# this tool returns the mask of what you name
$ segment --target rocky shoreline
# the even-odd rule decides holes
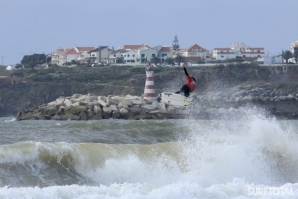
[[[22,110],[17,113],[16,118],[17,121],[26,120],[90,120],[113,119],[128,119],[132,120],[151,119],[184,119],[188,118],[197,119],[233,119],[247,116],[249,110],[254,106],[258,109],[282,119],[298,119],[298,96],[289,95],[287,96],[262,97],[250,95],[238,98],[236,94],[224,103],[219,99],[215,97],[212,102],[199,98],[193,97],[194,102],[191,106],[185,107],[178,107],[156,100],[145,99],[141,96],[134,96],[130,95],[122,96],[98,96],[90,94],[87,95],[77,94],[67,97],[61,97],[52,102],[38,107],[32,110]]]
[[[54,101],[39,107],[33,110],[25,110],[19,111],[16,117],[17,121],[24,120],[88,120],[113,119],[131,119],[135,120],[146,119],[163,119],[180,118],[181,114],[187,109],[184,107],[180,108],[166,105],[166,104],[157,102],[156,100],[149,100],[142,97],[128,95],[124,96],[109,96],[105,97],[103,96],[74,94],[73,96],[67,97],[61,97]]]

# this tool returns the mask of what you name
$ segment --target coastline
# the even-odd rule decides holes
[[[145,99],[141,96],[134,96],[130,95],[120,96],[116,96],[110,95],[106,97],[104,96],[75,94],[68,97],[61,97],[49,103],[40,106],[32,110],[20,110],[16,116],[16,121],[27,120],[90,120],[113,119],[126,119],[131,120],[154,119],[202,119],[206,120],[213,119],[234,119],[245,118],[251,111],[256,110],[263,113],[269,117],[275,117],[278,119],[298,119],[297,109],[298,101],[297,97],[293,95],[277,97],[254,97],[250,96],[241,98],[235,98],[224,103],[218,99],[213,99],[213,103],[199,98],[193,97],[193,103],[185,107],[179,107],[171,105],[155,99]],[[217,104],[214,102],[222,102]]]

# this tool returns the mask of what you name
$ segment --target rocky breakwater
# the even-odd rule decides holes
[[[23,110],[18,112],[16,118],[18,121],[23,120],[96,120],[113,118],[114,119],[130,119],[134,120],[147,119],[174,119],[183,118],[187,113],[187,109],[184,107],[176,107],[159,102],[155,100],[148,100],[141,97],[128,95],[124,96],[108,96],[106,97],[102,96],[74,94],[73,96],[67,97],[61,97],[52,102],[38,107],[33,110]]]

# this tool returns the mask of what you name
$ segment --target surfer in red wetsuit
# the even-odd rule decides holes
[[[194,77],[188,75],[187,71],[184,63],[183,65],[184,71],[187,77],[185,84],[181,87],[180,91],[177,91],[176,94],[179,94],[180,92],[184,92],[185,97],[189,97],[191,91],[192,93],[193,89],[194,91],[196,87],[196,81]]]

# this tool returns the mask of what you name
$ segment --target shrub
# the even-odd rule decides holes
[[[24,73],[23,70],[15,70],[11,75],[12,78],[14,76],[19,77],[24,77]]]

